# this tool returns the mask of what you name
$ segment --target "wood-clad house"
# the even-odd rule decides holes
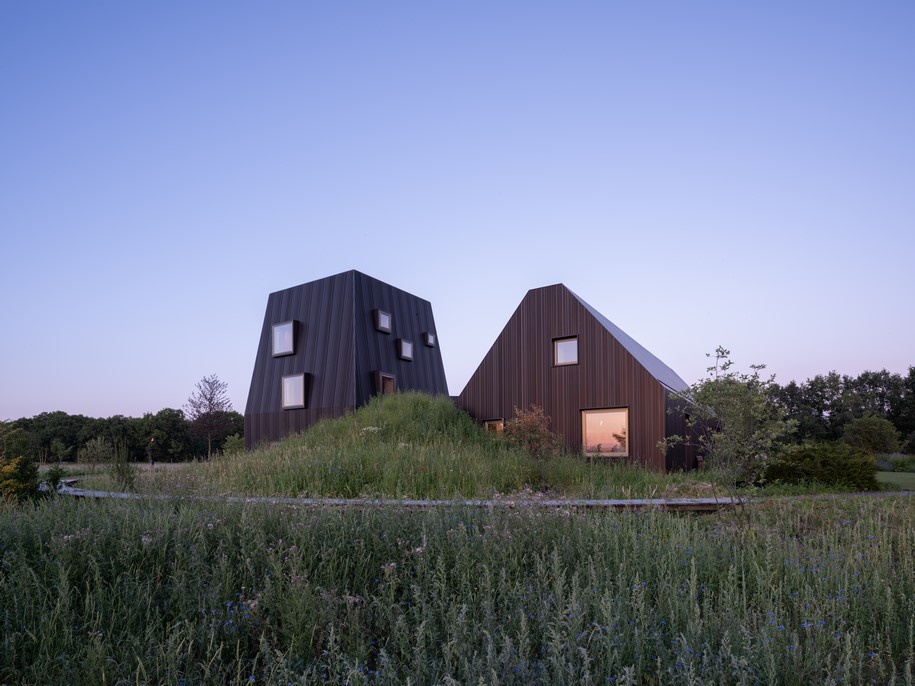
[[[337,417],[366,403],[372,396],[402,390],[416,390],[436,394],[448,394],[443,363],[430,302],[357,271],[353,270],[269,294],[244,417],[247,449],[308,428],[322,418]]]
[[[687,390],[687,384],[660,360],[562,284],[530,289],[459,396],[459,404],[487,427],[498,431],[517,409],[528,409],[532,404],[539,405],[551,419],[551,430],[561,435],[568,448],[600,459],[619,459],[660,470],[688,469],[695,467],[694,451],[681,445],[664,453],[657,446],[664,437],[685,434],[684,415],[670,409],[678,405],[676,393]]]

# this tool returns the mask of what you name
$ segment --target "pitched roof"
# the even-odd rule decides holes
[[[654,377],[661,383],[669,389],[676,392],[682,392],[688,390],[688,386],[674,371],[637,342],[579,296],[563,285],[570,294],[575,297],[627,351]]]

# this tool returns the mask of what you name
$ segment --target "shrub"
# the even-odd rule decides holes
[[[37,494],[38,478],[38,466],[34,461],[23,456],[8,458],[0,458],[0,495],[11,500],[20,501]]]
[[[865,416],[851,421],[845,428],[843,439],[846,444],[853,448],[870,454],[895,452],[899,446],[899,434],[891,422],[885,418],[874,416]]]
[[[523,451],[531,457],[537,459],[541,459],[558,454],[561,448],[561,438],[549,430],[550,419],[539,406],[532,404],[528,410],[520,410],[515,407],[515,417],[506,422],[503,435],[506,441],[511,445]]]
[[[242,452],[245,450],[244,439],[237,433],[226,438],[222,447],[222,452],[227,455],[237,454]]]
[[[827,485],[844,485],[859,490],[880,490],[875,475],[876,467],[873,455],[867,454],[840,443],[820,443],[810,442],[788,449],[777,456],[769,460],[763,472],[765,481],[789,484],[797,484],[805,482],[815,482]]]

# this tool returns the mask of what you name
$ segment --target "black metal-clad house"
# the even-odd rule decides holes
[[[519,409],[538,404],[551,419],[551,429],[562,436],[568,448],[595,458],[624,460],[659,470],[695,468],[694,450],[681,445],[663,453],[657,446],[663,438],[686,433],[685,418],[677,409],[680,403],[676,394],[687,390],[687,384],[671,369],[564,285],[559,284],[529,291],[459,396],[459,404],[486,427],[496,430]]]
[[[321,419],[337,417],[366,403],[372,396],[402,390],[415,390],[436,394],[448,394],[443,363],[430,302],[357,271],[353,270],[269,294],[245,414],[245,444],[249,449],[261,443],[275,441],[288,434],[302,431]]]

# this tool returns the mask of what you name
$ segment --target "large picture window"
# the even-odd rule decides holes
[[[282,405],[283,409],[305,408],[305,375],[303,374],[284,376],[282,379]]]
[[[578,364],[578,341],[577,337],[567,337],[553,340],[554,362],[555,366],[571,365]]]
[[[590,456],[628,457],[629,453],[628,420],[628,408],[614,408],[612,409],[599,409],[582,411],[582,427],[583,447],[585,455]]]
[[[294,354],[294,321],[289,321],[273,325],[272,330],[272,353],[273,357]]]

